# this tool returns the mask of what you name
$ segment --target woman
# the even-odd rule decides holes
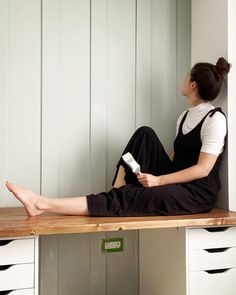
[[[26,189],[7,182],[7,187],[23,204],[29,216],[39,215],[47,211],[58,213],[73,215],[112,216],[133,216],[191,214],[205,212],[210,210],[214,207],[220,187],[219,172],[227,132],[226,119],[220,108],[215,108],[210,102],[217,97],[221,89],[222,83],[230,68],[230,64],[223,58],[219,58],[215,65],[208,63],[197,63],[188,74],[183,83],[182,94],[188,98],[190,108],[181,114],[177,122],[177,129],[173,154],[170,160],[154,131],[148,127],[141,127],[133,135],[123,153],[130,152],[141,166],[141,175],[134,175],[121,159],[117,166],[117,172],[113,183],[113,187],[110,191],[76,198],[52,199],[34,193]]]

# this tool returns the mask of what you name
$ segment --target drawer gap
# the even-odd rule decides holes
[[[225,247],[223,248],[217,248],[205,249],[203,249],[209,253],[212,253],[223,252],[229,249],[229,247]]]
[[[206,231],[211,232],[222,232],[227,230],[231,227],[210,227],[208,228],[204,228]]]
[[[7,295],[14,291],[15,290],[10,290],[6,291],[0,291],[0,295]]]
[[[0,246],[4,246],[7,245],[13,241],[14,240],[0,240]],[[0,292],[0,294],[1,294],[1,293]]]
[[[210,274],[223,273],[229,270],[231,268],[227,268],[223,269],[218,269],[210,270],[206,270],[204,271]]]
[[[0,271],[3,271],[8,269],[14,265],[2,265],[4,266],[0,266]],[[1,293],[0,292],[0,294],[1,294]]]

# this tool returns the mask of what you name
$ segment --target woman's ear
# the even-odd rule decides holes
[[[190,86],[192,90],[197,90],[197,83],[195,81],[191,81]]]

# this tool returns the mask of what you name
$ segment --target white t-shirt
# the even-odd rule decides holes
[[[201,152],[206,152],[217,156],[223,151],[224,141],[227,131],[226,117],[220,112],[216,112],[212,117],[207,116],[203,123],[201,130],[201,139],[202,143]],[[209,111],[215,108],[210,102],[206,102],[190,108],[187,110],[189,111],[182,127],[183,134],[185,134],[192,130],[201,120]],[[186,111],[184,111],[179,117],[177,121],[176,134],[177,135],[179,130],[179,126],[182,119]]]

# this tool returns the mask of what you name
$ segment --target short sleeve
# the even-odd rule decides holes
[[[226,117],[220,112],[216,112],[212,117],[208,116],[205,120],[202,126],[201,133],[201,137],[202,143],[201,152],[204,152],[212,154],[218,156],[223,150],[223,149],[225,142],[225,137],[227,133],[227,128]]]

